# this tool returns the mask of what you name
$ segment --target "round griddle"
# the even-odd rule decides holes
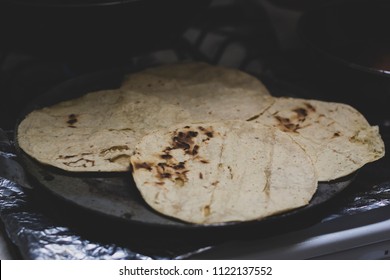
[[[263,219],[249,222],[234,222],[206,225],[197,225],[184,222],[159,214],[148,206],[144,201],[135,185],[130,172],[107,173],[97,172],[67,172],[54,167],[48,166],[40,163],[23,152],[18,146],[17,135],[15,135],[15,141],[18,152],[19,159],[25,170],[34,182],[52,195],[68,203],[68,207],[83,209],[99,215],[125,223],[178,229],[225,228],[238,225],[253,225],[260,226],[264,223],[268,225],[274,221],[289,219],[301,213],[309,213],[316,207],[328,201],[350,184],[354,178],[354,174],[345,177],[331,182],[320,182],[317,191],[308,205],[304,207]],[[17,125],[30,111],[83,95],[88,92],[104,89],[119,88],[124,74],[118,69],[104,71],[90,74],[68,81],[49,91],[34,101],[23,113]]]

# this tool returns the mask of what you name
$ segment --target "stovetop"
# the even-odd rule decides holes
[[[64,212],[55,210],[56,205],[38,197],[34,192],[0,177],[0,216],[9,239],[22,258],[106,259],[189,258],[203,257],[210,258],[315,258],[361,246],[383,243],[390,227],[390,157],[386,156],[380,160],[363,167],[349,187],[316,212],[316,219],[303,226],[279,228],[260,238],[251,237],[249,241],[240,234],[227,234],[225,238],[198,239],[194,237],[192,241],[168,238],[153,240],[148,237],[140,237],[135,233],[120,238],[109,229],[98,227],[102,234],[95,234],[96,229],[84,230],[64,216]],[[185,60],[195,60],[239,68],[260,78],[274,96],[290,96],[348,103],[360,110],[373,125],[378,125],[387,148],[390,144],[390,119],[383,98],[370,94],[366,99],[367,89],[354,84],[331,81],[316,73],[312,58],[304,48],[285,49],[281,46],[274,28],[265,9],[255,1],[248,1],[246,5],[232,1],[225,5],[219,4],[212,6],[201,22],[196,22],[183,36],[179,43],[171,48],[125,59],[120,65],[100,61],[85,63],[81,60],[69,61],[56,61],[13,52],[0,52],[1,73],[0,78],[0,89],[2,101],[0,105],[0,128],[5,132],[0,142],[0,156],[9,159],[14,158],[14,152],[4,136],[12,139],[15,123],[20,113],[35,97],[65,81],[83,74],[110,68],[119,68],[128,72],[136,71],[149,66]],[[365,258],[383,258],[387,255],[356,255]],[[215,23],[215,18],[221,19],[219,23]]]

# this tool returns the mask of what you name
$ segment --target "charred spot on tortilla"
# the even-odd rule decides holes
[[[191,138],[188,133],[184,132],[178,132],[172,139],[172,147],[175,149],[181,149],[188,150],[193,142]]]
[[[185,169],[185,163],[183,162],[179,162],[178,164],[173,166],[174,169],[176,170],[181,169]]]
[[[167,178],[171,178],[172,176],[172,174],[166,172],[164,173],[159,173],[159,177],[162,179]]]
[[[133,170],[141,169],[145,169],[151,171],[152,169],[151,165],[152,166],[150,163],[142,162],[138,162],[136,163],[135,163],[133,167],[135,169]]]
[[[61,159],[68,159],[73,158],[78,156],[76,155],[60,155],[56,158]]]
[[[170,155],[170,154],[166,153],[167,154],[163,154],[159,156],[163,159],[167,159],[165,160],[170,159],[173,157]]]
[[[253,116],[246,120],[247,121],[252,121],[260,117],[261,114],[256,114],[258,115]]]
[[[197,155],[198,154],[199,146],[200,145],[194,145],[194,146],[191,152],[192,155]]]
[[[165,163],[159,163],[156,165],[164,171],[166,166],[168,165]]]
[[[172,147],[169,147],[169,150],[176,149],[184,149],[186,154],[194,155],[198,155],[199,145],[194,145],[193,137],[194,138],[198,136],[198,132],[190,130],[191,131],[180,131],[174,134],[176,135],[172,138]],[[164,151],[167,153],[168,148]]]
[[[193,138],[197,136],[198,134],[198,132],[194,131],[188,131],[188,136]]]
[[[297,114],[299,122],[300,121],[304,121],[305,119],[308,115],[308,111],[304,108],[299,108],[292,110]]]
[[[284,118],[277,115],[276,114],[275,118],[279,123],[278,128],[285,132],[295,132],[300,128],[299,124],[293,124],[289,118]]]
[[[213,182],[212,181],[211,185],[215,186],[219,184],[219,181],[218,180]]]
[[[302,103],[311,111],[314,112],[316,112],[316,108],[311,104],[307,102]]]
[[[77,115],[75,114],[69,114],[68,117],[68,119],[66,123],[67,123],[69,127],[75,127],[74,125],[77,121],[78,123]]]
[[[206,128],[202,126],[198,126],[198,129],[204,133],[204,135],[205,135],[210,138],[214,137],[213,132],[213,128],[211,127],[210,126],[207,130]],[[208,138],[207,140],[209,140]]]

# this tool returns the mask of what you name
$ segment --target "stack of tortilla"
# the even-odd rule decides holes
[[[216,223],[259,219],[308,204],[317,187],[317,182],[333,180],[352,173],[367,163],[377,160],[384,156],[384,145],[376,126],[371,126],[359,112],[345,104],[290,98],[273,98],[258,79],[238,70],[200,63],[183,63],[153,68],[127,76],[119,89],[93,92],[77,98],[31,112],[18,126],[18,145],[28,154],[40,162],[72,172],[109,171],[127,171],[132,167],[134,180],[146,203],[161,213],[191,223]]]

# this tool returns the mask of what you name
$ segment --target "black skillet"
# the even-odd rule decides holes
[[[311,213],[312,209],[328,201],[345,188],[352,182],[354,174],[334,181],[319,183],[318,190],[308,205],[305,207],[257,221],[245,222],[234,222],[211,225],[194,225],[164,216],[151,209],[142,199],[133,181],[130,173],[79,173],[67,172],[41,164],[26,154],[19,148],[16,135],[15,139],[19,160],[30,177],[34,184],[49,192],[52,196],[68,203],[68,207],[86,210],[94,214],[129,225],[140,225],[163,229],[223,229],[245,225],[263,227],[289,220],[303,213]],[[61,101],[79,96],[85,93],[101,89],[118,88],[124,75],[116,69],[97,73],[89,74],[66,82],[51,90],[37,99],[26,109],[18,123],[22,120],[27,113],[35,109],[54,104]]]

